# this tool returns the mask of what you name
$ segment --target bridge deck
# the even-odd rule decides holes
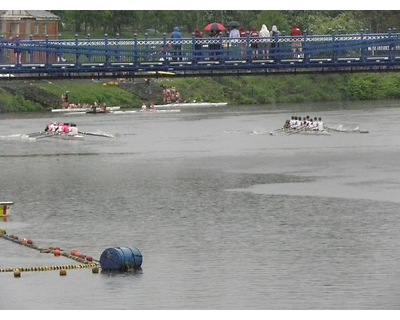
[[[398,71],[400,64],[400,51],[399,34],[395,33],[382,34],[308,35],[300,37],[283,36],[264,38],[257,37],[235,38],[184,38],[177,40],[168,38],[124,39],[98,39],[46,40],[22,40],[10,41],[0,37],[0,78],[16,78],[49,77],[53,78],[88,77],[106,77],[167,76],[173,74],[177,76],[218,76],[222,75],[300,73],[321,72]]]

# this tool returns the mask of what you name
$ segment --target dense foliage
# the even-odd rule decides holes
[[[381,100],[400,99],[400,75],[395,73],[376,73],[374,74],[344,74],[282,75],[269,77],[257,76],[199,78],[169,78],[151,79],[151,93],[146,91],[144,79],[138,79],[123,83],[107,80],[101,81],[79,80],[33,81],[29,82],[18,80],[0,82],[0,112],[19,111],[48,111],[52,109],[61,107],[61,96],[66,90],[70,91],[70,101],[74,103],[105,103],[109,106],[120,106],[124,108],[141,108],[142,102],[162,104],[162,88],[175,86],[180,93],[183,101],[191,102],[195,101],[220,102],[226,102],[230,105],[276,104],[278,109],[279,103],[298,103],[334,101]]]
[[[175,26],[180,27],[184,35],[188,36],[197,28],[202,29],[211,22],[220,22],[226,26],[230,21],[238,21],[246,30],[250,30],[253,26],[259,30],[264,23],[270,30],[275,24],[281,32],[288,34],[291,26],[295,23],[304,31],[316,34],[325,34],[333,32],[354,33],[359,33],[361,29],[374,33],[385,33],[390,28],[398,28],[400,24],[400,16],[399,11],[378,11],[374,10],[358,11],[345,11],[341,10],[325,11],[321,10],[283,11],[275,10],[271,11],[249,10],[195,10],[191,11],[177,10],[173,11],[169,10],[138,10],[134,11],[112,10],[104,10],[100,11],[92,10],[61,10],[52,12],[61,17],[61,33],[70,36],[74,34],[90,34],[94,37],[101,37],[106,33],[110,35],[118,34],[122,37],[132,37],[135,33],[140,37],[146,33],[150,36],[159,36],[165,33],[169,35]]]

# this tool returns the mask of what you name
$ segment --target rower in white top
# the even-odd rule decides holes
[[[321,117],[319,117],[317,122],[318,126],[318,130],[320,131],[323,131],[324,129],[324,124]]]
[[[46,126],[45,131],[45,132],[54,133],[56,131],[58,127],[56,122],[53,122]]]
[[[78,135],[79,131],[78,133],[78,127],[77,129],[76,124],[71,124],[69,128],[69,133],[67,134],[72,135]]]
[[[314,131],[318,130],[318,125],[316,121],[315,122],[316,118],[315,117],[313,122],[313,119],[310,119],[308,124],[307,129]]]

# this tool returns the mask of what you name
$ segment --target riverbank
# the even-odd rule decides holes
[[[174,87],[179,91],[183,101],[188,101],[226,102],[230,105],[244,105],[316,102],[333,101],[388,100],[400,98],[400,74],[394,73],[374,73],[370,74],[339,74],[253,76],[227,77],[188,78],[151,78],[149,87],[143,78],[125,80],[121,79],[83,80],[0,80],[0,112],[49,111],[54,108],[61,108],[61,95],[68,90],[70,103],[81,104],[105,103],[109,106],[117,106],[128,109],[141,107],[143,101],[149,103],[162,104],[162,89]]]

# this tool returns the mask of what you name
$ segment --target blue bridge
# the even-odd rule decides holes
[[[103,39],[80,38],[76,34],[74,39],[65,40],[59,39],[50,39],[46,36],[44,40],[19,40],[18,36],[11,40],[0,37],[0,79],[43,78],[109,78],[113,77],[132,78],[137,77],[188,76],[269,75],[286,73],[357,72],[379,72],[398,71],[400,66],[400,33],[390,32],[382,34],[352,34],[306,35],[298,37],[280,36],[265,38],[260,37],[254,38],[249,36],[242,38],[213,37],[172,39],[165,36],[158,38],[142,38],[124,39],[117,37],[112,39],[105,35]]]

